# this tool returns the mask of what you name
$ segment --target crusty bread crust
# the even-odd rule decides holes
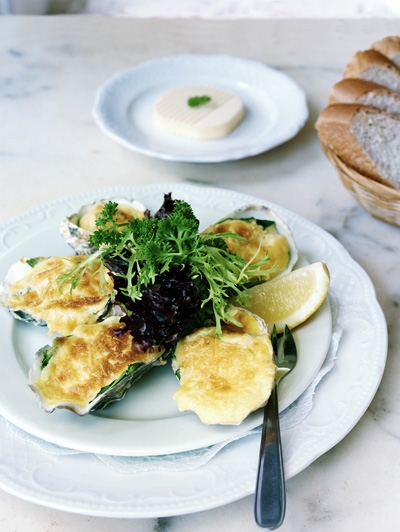
[[[376,42],[372,45],[372,49],[379,52],[395,63],[397,67],[400,67],[400,36],[388,36]]]
[[[376,83],[356,78],[347,78],[340,81],[334,85],[328,99],[328,105],[336,103],[357,103],[360,97],[371,91],[384,91],[389,92],[389,90]]]
[[[346,66],[343,76],[345,78],[362,78],[365,71],[372,67],[376,67],[395,71],[400,77],[400,70],[384,55],[378,51],[370,48],[369,50],[359,51],[354,54]]]
[[[371,106],[369,106],[347,103],[337,103],[329,106],[322,110],[315,125],[321,142],[336,153],[343,161],[346,164],[361,173],[379,182],[392,187],[393,185],[382,177],[377,171],[374,163],[367,154],[361,147],[354,136],[351,131],[351,123],[358,112],[363,111],[371,115],[371,119],[378,114],[387,114]]]
[[[342,80],[334,85],[329,95],[327,106],[320,114],[315,125],[322,145],[341,159],[344,164],[363,175],[389,187],[400,189],[400,36],[390,36],[374,43],[370,49],[356,52],[345,67]]]

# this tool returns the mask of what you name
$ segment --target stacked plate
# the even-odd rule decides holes
[[[2,434],[0,441],[0,487],[22,498],[52,507],[81,513],[114,517],[158,517],[198,511],[222,505],[254,492],[260,433],[251,434],[262,422],[262,412],[255,412],[239,427],[205,426],[192,413],[179,413],[171,397],[178,383],[168,365],[152,371],[134,386],[123,401],[95,414],[80,417],[68,411],[43,412],[27,384],[27,374],[36,349],[48,343],[45,330],[14,320],[5,309],[0,309],[0,326],[3,362],[0,374],[0,407]],[[379,384],[385,364],[387,344],[386,324],[369,278],[335,239],[312,223],[277,205],[264,202],[278,213],[291,227],[303,261],[313,262],[322,260],[328,264],[332,279],[329,299],[313,318],[294,331],[299,353],[299,363],[291,375],[283,381],[281,393],[282,418],[293,420],[282,425],[286,474],[288,478],[298,473],[343,438],[357,422],[368,406]],[[80,206],[102,198],[123,197],[138,199],[153,211],[161,205],[164,193],[171,192],[174,198],[189,201],[204,228],[230,212],[246,204],[260,202],[257,198],[232,191],[178,184],[108,188],[66,197],[21,214],[0,226],[0,279],[4,278],[7,268],[22,256],[69,254],[70,250],[59,235],[59,225],[63,217],[76,211]],[[298,412],[300,404],[310,385],[316,386],[313,398]],[[207,461],[202,459],[206,450],[215,455]]]

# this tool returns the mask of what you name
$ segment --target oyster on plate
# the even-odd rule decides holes
[[[72,291],[70,284],[60,285],[59,279],[63,274],[86,259],[87,256],[61,256],[28,258],[24,257],[10,267],[6,276],[0,287],[0,304],[8,309],[15,318],[41,326],[47,326],[49,330],[49,335],[56,333],[70,334],[79,323],[94,323],[105,316],[110,310],[114,293],[114,283],[106,268],[101,268],[100,263],[86,269],[79,283]]]
[[[261,269],[271,269],[269,276],[270,279],[284,273],[291,271],[298,260],[298,251],[291,231],[287,224],[269,207],[262,205],[246,205],[230,214],[220,221],[207,228],[204,232],[212,232],[217,233],[230,232],[235,233],[247,240],[245,241],[231,237],[225,239],[229,251],[243,257],[247,261],[253,263],[262,260],[267,252],[270,258]]]
[[[109,199],[111,200],[103,200],[82,206],[77,212],[63,219],[60,225],[60,233],[68,244],[74,249],[77,254],[91,254],[96,250],[89,242],[89,236],[96,228],[96,218],[101,213],[104,206],[108,201],[112,201],[118,203],[117,213],[116,217],[117,223],[122,223],[135,218],[143,218],[147,210],[142,203],[136,200],[118,199]]]
[[[110,403],[123,399],[131,385],[136,381],[154,365],[161,365],[165,363],[163,357],[164,349],[156,347],[144,351],[129,333],[122,330],[124,325],[118,316],[112,316],[99,323],[78,325],[70,336],[55,337],[51,345],[44,346],[36,353],[33,365],[29,373],[29,385],[39,398],[40,405],[47,413],[59,408],[69,409],[79,415],[84,415],[94,410],[102,409]]]
[[[226,324],[222,326],[222,335],[218,338],[215,333],[215,327],[201,327],[178,342],[172,357],[172,367],[181,384],[173,397],[181,411],[194,411],[204,424],[238,425],[252,412],[265,405],[270,395],[274,382],[276,367],[274,361],[272,343],[265,323],[261,318],[243,309],[232,307],[231,311],[235,319],[241,326]]]

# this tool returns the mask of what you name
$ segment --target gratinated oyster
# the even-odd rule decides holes
[[[78,325],[72,335],[55,337],[51,345],[45,346],[36,353],[33,366],[29,374],[29,385],[39,398],[41,407],[49,413],[58,408],[68,409],[79,415],[84,415],[94,410],[102,409],[110,403],[122,399],[132,384],[153,366],[165,363],[163,357],[163,349],[154,348],[146,350],[141,349],[130,334],[122,331],[123,325],[117,316],[112,316],[99,323]]]
[[[225,238],[229,251],[242,257],[247,261],[253,263],[262,260],[267,252],[270,258],[261,268],[265,270],[270,269],[269,279],[292,270],[298,259],[298,251],[292,234],[286,223],[269,207],[262,205],[247,205],[228,215],[222,220],[208,228],[204,232],[222,233],[231,232],[243,237],[246,241],[233,238]]]
[[[89,236],[96,228],[96,219],[101,213],[105,204],[109,201],[118,203],[116,218],[117,223],[124,223],[135,218],[143,218],[147,210],[142,203],[136,200],[115,199],[103,200],[82,206],[77,212],[63,219],[60,225],[60,233],[69,245],[74,249],[77,254],[91,254],[96,250],[89,242]]]
[[[274,361],[272,344],[265,324],[261,318],[242,309],[232,307],[231,311],[235,319],[241,326],[227,324],[222,327],[222,335],[218,338],[215,333],[215,327],[202,327],[178,342],[172,360],[172,367],[180,382],[180,386],[173,397],[181,411],[194,411],[204,424],[221,424],[238,425],[252,412],[265,405],[270,395],[274,382],[276,367]]]
[[[0,304],[8,308],[15,318],[41,326],[47,325],[50,335],[55,333],[70,334],[79,323],[94,323],[106,315],[109,310],[114,293],[114,283],[106,268],[102,268],[99,263],[94,263],[92,267],[86,269],[80,281],[72,291],[69,283],[60,284],[60,276],[87,258],[86,256],[52,256],[54,257],[21,258],[18,262],[11,266],[3,282],[0,286]]]

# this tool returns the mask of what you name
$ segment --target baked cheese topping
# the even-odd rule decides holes
[[[196,139],[213,139],[226,136],[241,122],[244,116],[244,106],[237,96],[226,91],[204,86],[174,88],[161,97],[154,106],[154,114],[156,122],[160,127],[173,134]],[[189,98],[206,96],[211,99],[206,103],[193,107],[188,104]]]
[[[266,404],[271,392],[274,381],[276,368],[273,357],[273,350],[269,335],[260,328],[255,318],[250,319],[248,314],[244,320],[239,319],[244,325],[244,331],[234,327],[225,327],[221,338],[217,338],[213,327],[201,328],[179,342],[175,352],[174,368],[179,368],[180,378],[180,386],[173,397],[181,411],[194,411],[204,424],[225,424],[238,425],[253,411]]]
[[[242,257],[247,261],[254,263],[263,259],[267,252],[270,258],[261,269],[267,270],[275,266],[276,269],[271,272],[270,278],[274,277],[286,269],[290,258],[290,250],[287,238],[276,230],[275,223],[264,228],[253,220],[244,220],[232,219],[209,227],[206,231],[216,233],[232,232],[246,239],[248,241],[243,241],[233,238],[225,238],[229,252],[230,252]]]
[[[92,232],[97,229],[96,224],[96,219],[101,213],[106,203],[107,202],[97,202],[92,206],[90,210],[81,217],[79,221],[79,227],[88,231]],[[142,219],[144,216],[144,212],[127,203],[118,203],[115,219],[118,224],[124,223],[135,218],[138,218]]]
[[[106,272],[105,277],[106,283],[100,293],[99,267],[88,268],[76,288],[71,291],[69,283],[60,287],[58,280],[59,276],[87,257],[83,256],[75,256],[61,257],[55,256],[41,260],[33,267],[27,269],[25,274],[22,278],[11,285],[7,298],[3,304],[12,310],[26,313],[38,320],[43,320],[47,325],[49,335],[56,333],[67,335],[72,333],[79,323],[95,323],[98,318],[105,310],[113,292],[113,281]]]
[[[66,337],[56,337],[50,349],[53,354],[49,362],[35,381],[31,383],[31,387],[43,397],[50,408],[65,403],[73,403],[84,409],[97,395],[102,388],[111,384],[132,364],[141,363],[148,363],[160,355],[159,351],[155,350],[151,353],[144,353],[135,346],[132,336],[128,333],[118,336],[112,334],[124,325],[117,316],[96,324],[84,325],[77,326],[73,335]]]

